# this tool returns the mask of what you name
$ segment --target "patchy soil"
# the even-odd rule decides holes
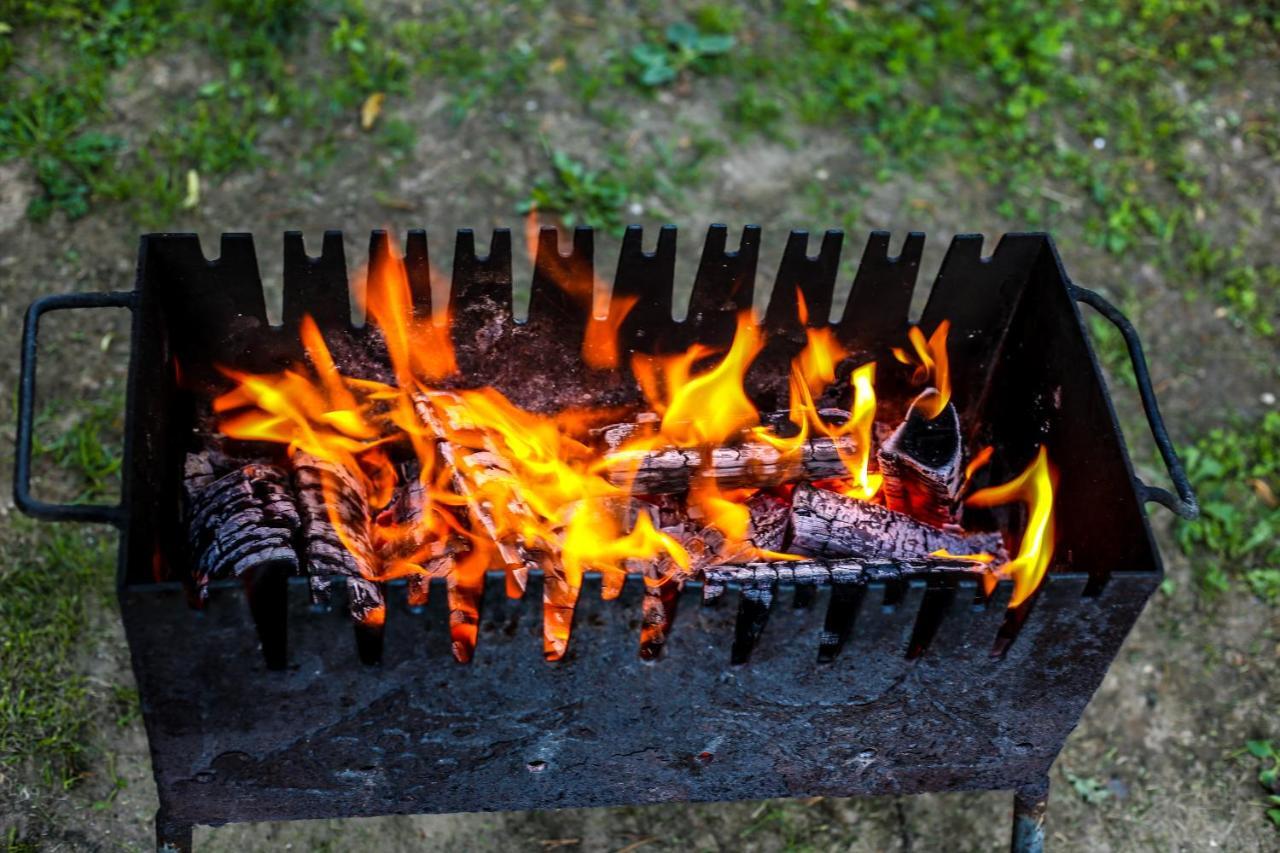
[[[1241,593],[1211,601],[1201,594],[1160,510],[1152,510],[1171,583],[1150,605],[1054,768],[1049,833],[1057,850],[1275,849],[1278,834],[1264,818],[1252,760],[1239,754],[1246,738],[1277,738],[1275,701],[1280,694],[1280,610]],[[280,232],[299,228],[316,247],[322,229],[343,228],[352,270],[360,264],[369,228],[429,228],[434,265],[447,271],[452,260],[452,228],[474,227],[483,245],[492,226],[520,227],[513,209],[544,165],[536,132],[571,142],[575,123],[568,103],[561,123],[514,101],[454,123],[439,93],[426,85],[387,109],[416,128],[412,153],[402,161],[380,150],[351,123],[335,161],[319,175],[299,171],[290,155],[297,140],[280,131],[264,140],[270,166],[203,186],[199,208],[180,214],[165,230],[199,232],[207,255],[215,255],[220,231],[254,232],[272,313],[279,316]],[[649,850],[986,850],[1006,844],[1010,798],[1002,793],[867,800],[831,800],[412,817],[200,828],[196,840],[202,850],[288,849]],[[1024,226],[999,214],[997,192],[944,168],[854,188],[843,178],[855,158],[836,131],[814,131],[792,147],[761,139],[723,139],[733,150],[706,164],[705,179],[669,208],[670,218],[683,227],[676,279],[690,283],[707,222],[760,223],[766,227],[758,292],[764,300],[788,228],[850,224],[843,281],[847,283],[868,229],[883,229],[928,231],[924,281],[929,281],[953,232],[998,234]],[[1233,415],[1257,415],[1267,394],[1280,394],[1276,342],[1246,342],[1235,324],[1184,280],[1174,281],[1148,260],[1161,250],[1153,239],[1118,258],[1093,247],[1070,209],[1040,226],[1052,232],[1074,280],[1103,290],[1123,304],[1144,335],[1164,410],[1180,442]],[[141,722],[106,711],[92,725],[92,768],[80,784],[57,794],[11,767],[0,785],[0,830],[23,833],[37,815],[52,831],[39,840],[51,849],[135,849],[149,846],[155,799]],[[36,296],[63,291],[125,289],[132,285],[138,229],[106,208],[73,223],[32,224],[18,213],[33,191],[33,178],[22,166],[0,165],[0,323],[15,350],[21,311]],[[108,311],[51,317],[41,352],[40,395],[63,410],[122,389],[128,326]],[[1280,228],[1280,164],[1243,142],[1214,164],[1211,190],[1230,222],[1204,223],[1230,240],[1237,207],[1249,203],[1252,261],[1280,262],[1280,246],[1262,238]],[[106,707],[110,689],[131,684],[128,655],[112,601],[97,608],[80,664]],[[635,100],[636,132],[679,141],[691,124],[718,135],[710,102],[696,98],[673,109],[652,100]],[[1161,482],[1132,388],[1116,381],[1117,404],[1145,478]],[[6,456],[12,452],[17,359],[0,361],[0,430]],[[186,85],[201,66],[181,57],[159,57],[143,69],[147,86]],[[11,504],[10,464],[0,465],[0,536],[19,542]],[[597,245],[599,268],[611,271],[618,243],[605,236]],[[61,498],[56,472],[43,470],[38,486]],[[656,228],[656,196],[634,218]],[[124,95],[120,112],[146,108],[146,102]],[[1252,96],[1274,104],[1273,80]],[[517,281],[528,281],[528,263],[517,259]],[[816,208],[837,221],[812,221]]]

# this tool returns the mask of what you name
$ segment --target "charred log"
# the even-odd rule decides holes
[[[962,483],[962,444],[959,418],[954,404],[948,403],[937,416],[931,419],[926,415],[924,403],[937,394],[936,390],[928,389],[916,398],[903,421],[881,446],[878,453],[879,468],[884,477],[884,491],[887,507],[937,527],[956,524],[958,520],[958,497]]]
[[[371,579],[378,576],[378,560],[371,542],[369,508],[364,489],[354,475],[342,466],[303,452],[296,452],[291,459],[301,509],[303,548],[313,601],[323,604],[329,601],[333,579],[340,576],[346,579],[349,612],[358,624],[381,626],[385,618],[385,598],[382,586]]]
[[[791,513],[792,535],[791,549],[799,553],[817,557],[852,557],[864,559],[902,560],[923,559],[941,550],[953,555],[989,554],[999,563],[1007,558],[1000,533],[953,533],[921,522],[903,513],[802,483],[794,490]]]
[[[635,494],[666,494],[686,491],[700,478],[714,481],[720,488],[764,488],[796,480],[836,478],[848,476],[841,454],[847,456],[854,452],[855,444],[851,438],[818,437],[805,442],[794,452],[784,452],[768,444],[754,443],[709,449],[689,448],[668,448],[649,451],[637,450],[620,450],[606,455],[607,477],[613,485],[628,486]]]
[[[635,416],[635,421],[614,424],[590,430],[590,434],[600,442],[608,453],[617,450],[632,439],[656,434],[661,419],[658,414],[651,412],[641,412]]]
[[[210,580],[231,577],[244,577],[257,570],[268,568],[288,574],[298,571],[298,556],[294,546],[294,536],[300,525],[299,511],[289,488],[289,476],[277,466],[254,463],[241,466],[219,477],[207,452],[187,455],[184,472],[188,540],[197,594],[204,599]]]
[[[588,433],[608,452],[617,451],[634,438],[645,438],[657,435],[661,422],[661,416],[653,412],[641,412],[636,415],[634,421],[618,423],[592,429]],[[796,427],[791,421],[791,413],[787,411],[775,411],[760,414],[761,425],[781,436],[795,433]],[[836,426],[844,424],[850,418],[850,413],[842,409],[832,408],[822,408],[817,411],[824,422]]]
[[[929,559],[909,560],[865,560],[847,559],[780,561],[761,561],[713,566],[706,569],[703,576],[703,599],[710,603],[722,595],[726,586],[732,584],[751,591],[751,598],[767,605],[772,601],[772,590],[779,584],[857,586],[875,582],[888,583],[919,579],[940,581],[948,583],[965,579],[980,579],[991,570],[987,565],[976,561]]]
[[[498,443],[487,429],[472,418],[456,396],[442,392],[418,395],[415,399],[415,410],[420,420],[437,439],[437,446],[444,461],[450,468],[455,489],[465,501],[473,524],[484,530],[494,544],[499,555],[520,590],[525,588],[529,569],[537,568],[537,562],[512,535],[501,533],[494,515],[494,509],[483,495],[481,484],[499,477],[513,484],[517,482],[511,464],[506,460]],[[511,493],[506,510],[519,516],[531,516],[532,512],[519,495]]]
[[[714,526],[695,528],[693,520],[683,513],[675,524],[669,514],[674,511],[667,507],[666,526],[661,528],[680,542],[690,554],[689,571],[678,571],[670,560],[663,559],[649,575],[643,607],[641,657],[647,660],[656,659],[660,654],[675,618],[678,595],[686,580],[702,577],[709,567],[736,561],[746,561],[761,556],[761,552],[776,552],[782,549],[789,526],[790,504],[785,498],[766,492],[759,492],[746,503],[750,518],[747,542],[732,543]]]
[[[404,575],[406,579],[408,607],[417,608],[426,607],[431,578],[446,578],[455,565],[455,554],[461,550],[461,543],[453,539],[443,539],[438,528],[428,523],[429,498],[426,486],[422,483],[415,464],[406,467],[401,473],[401,484],[396,490],[390,505],[375,518],[372,530],[372,540],[380,563],[389,577]]]

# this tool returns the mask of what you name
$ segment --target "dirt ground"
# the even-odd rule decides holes
[[[1254,763],[1241,752],[1246,740],[1279,737],[1280,609],[1245,594],[1206,599],[1192,579],[1192,564],[1171,539],[1174,522],[1159,508],[1151,510],[1170,583],[1153,599],[1054,767],[1048,832],[1055,851],[1280,850],[1280,837],[1263,816]],[[787,801],[240,825],[197,829],[200,850],[903,850],[991,850],[1008,843],[1010,797],[1005,792],[865,800]],[[386,162],[351,130],[351,142],[332,169],[317,178],[291,170],[285,134],[264,141],[271,165],[204,187],[199,206],[176,217],[166,230],[198,232],[208,255],[215,254],[219,232],[254,232],[267,289],[279,306],[280,232],[299,228],[316,248],[322,229],[342,228],[352,269],[361,260],[369,228],[428,228],[435,265],[449,269],[454,227],[474,227],[484,243],[492,225],[520,226],[513,207],[542,166],[541,154],[495,110],[455,125],[425,84],[397,108],[418,131],[409,168],[400,168],[388,192],[413,208],[396,210],[374,200],[369,187],[385,184]],[[1275,341],[1242,348],[1240,331],[1207,299],[1194,300],[1144,258],[1145,246],[1118,257],[1092,246],[1068,211],[1047,224],[1075,281],[1105,290],[1123,303],[1146,340],[1157,388],[1177,441],[1189,441],[1230,413],[1257,415],[1280,393]],[[29,300],[48,293],[131,288],[138,227],[104,207],[79,220],[33,224],[22,215],[35,183],[28,169],[13,161],[0,167],[0,329],[7,329],[11,357],[0,362],[0,434],[12,451],[19,319]],[[790,149],[756,137],[741,141],[705,169],[709,177],[669,212],[682,229],[678,281],[690,282],[706,222],[761,223],[765,234],[758,293],[767,293],[786,232],[792,226],[818,231],[834,223],[810,220],[812,208],[799,201],[858,157],[834,130],[823,130]],[[50,793],[37,782],[22,783],[13,808],[30,799],[55,818],[41,842],[47,850],[147,849],[156,802],[141,720],[94,719],[90,773],[69,791]],[[907,229],[929,233],[922,283],[929,281],[952,233],[978,231],[994,237],[1024,224],[1004,218],[987,187],[940,166],[931,172],[894,178],[849,195],[860,212],[846,243],[844,283],[870,228],[892,229],[896,248]],[[108,311],[51,318],[41,357],[40,392],[44,400],[89,400],[121,386],[127,345],[126,326]],[[1246,145],[1236,158],[1215,164],[1213,191],[1229,217],[1235,195],[1248,194],[1273,236],[1280,225],[1280,164]],[[114,603],[107,601],[95,613],[80,664],[93,684],[127,687],[132,677]],[[631,118],[645,133],[676,136],[717,97],[712,91],[673,106],[638,101]],[[1132,388],[1112,382],[1138,466],[1147,480],[1162,483]],[[0,536],[23,542],[10,497],[10,465],[0,466]],[[576,116],[550,94],[538,110],[544,126],[570,136]],[[140,72],[163,85],[188,69],[181,56],[148,58]],[[616,256],[616,240],[597,244],[598,264],[607,271]],[[1280,247],[1259,243],[1256,261],[1280,262]],[[528,281],[528,263],[517,259],[516,281]],[[647,206],[632,218],[655,228]],[[832,207],[849,190],[832,184]]]

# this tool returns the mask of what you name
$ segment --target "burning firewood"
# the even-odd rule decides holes
[[[609,453],[617,450],[628,441],[637,436],[655,432],[661,419],[657,413],[651,412],[641,412],[636,415],[634,421],[614,424],[590,430],[590,434],[599,439]]]
[[[947,403],[935,417],[929,418],[929,409],[938,392],[929,388],[914,400],[904,420],[880,447],[877,458],[883,475],[886,506],[938,528],[957,523],[958,497],[962,483],[962,444],[959,418],[953,403]]]
[[[667,447],[628,450],[623,447],[634,438],[656,434],[661,417],[651,411],[638,414],[633,422],[620,423],[592,430],[592,434],[604,445],[607,477],[615,485],[630,485],[632,493],[653,495],[677,493],[688,489],[696,477],[705,477],[721,488],[763,488],[794,480],[842,477],[848,475],[841,454],[847,459],[856,448],[851,437],[834,439],[822,436],[806,441],[796,452],[786,453],[760,441],[750,442],[746,433],[742,444],[712,448],[708,457],[703,449]],[[791,426],[789,412],[771,412],[760,415],[762,425],[780,433]],[[838,425],[849,419],[849,412],[826,407],[818,411],[824,421]]]
[[[710,525],[699,527],[673,499],[656,509],[667,525],[659,528],[673,537],[689,552],[690,564],[688,571],[678,571],[669,559],[660,560],[649,572],[643,608],[641,655],[646,661],[658,657],[675,617],[679,591],[686,580],[702,576],[711,567],[722,563],[749,560],[764,551],[781,551],[789,525],[790,504],[783,498],[767,492],[759,492],[745,503],[751,518],[746,542],[731,543],[721,531]]]
[[[911,560],[859,560],[849,559],[785,561],[760,561],[709,567],[704,574],[703,600],[710,603],[720,597],[728,584],[740,585],[766,604],[771,600],[771,591],[776,584],[817,585],[863,585],[874,582],[888,582],[919,578],[980,578],[990,570],[987,565],[976,561],[928,558]]]
[[[289,573],[296,573],[299,566],[292,539],[300,523],[299,513],[289,489],[288,475],[276,466],[254,463],[241,466],[219,477],[208,452],[188,454],[184,468],[184,484],[188,521],[188,541],[194,562],[194,578],[200,597],[204,598],[210,580],[228,577],[241,577],[254,570],[270,566],[282,567]]]
[[[607,477],[615,485],[629,485],[635,494],[670,494],[688,490],[697,478],[713,480],[721,488],[767,487],[802,479],[838,478],[848,475],[841,455],[850,456],[856,447],[849,436],[833,439],[825,436],[807,440],[796,452],[786,453],[768,444],[754,443],[712,448],[709,453],[697,448],[667,448],[648,451],[638,450],[622,450],[606,454]]]
[[[951,532],[919,521],[904,513],[801,483],[793,494],[791,514],[792,535],[791,550],[815,557],[852,557],[864,559],[901,560],[925,559],[930,555],[943,550],[952,555],[989,554],[998,564],[1008,559],[1000,533],[975,533]]]
[[[454,538],[442,539],[439,531],[427,523],[426,515],[429,502],[427,488],[420,480],[416,463],[401,471],[401,485],[396,489],[390,505],[375,518],[372,528],[372,539],[380,564],[386,567],[394,567],[396,563],[410,562],[419,566],[420,570],[407,573],[407,602],[410,607],[424,607],[427,603],[431,578],[446,577],[453,570],[460,545]]]
[[[377,557],[370,540],[370,508],[363,488],[353,475],[342,466],[303,452],[297,452],[291,458],[301,511],[304,551],[313,601],[325,604],[329,599],[332,580],[336,575],[346,577],[350,615],[360,624],[380,625],[385,615],[385,599],[382,587],[370,578],[377,576]],[[331,511],[342,525],[342,533],[335,527]]]
[[[454,488],[465,501],[472,521],[488,535],[505,565],[510,569],[518,587],[523,591],[529,570],[537,567],[537,562],[511,534],[502,534],[495,519],[493,508],[482,496],[481,485],[499,476],[513,485],[516,481],[512,468],[489,430],[472,418],[456,396],[443,392],[415,395],[414,406],[419,419],[436,437],[441,457],[451,470]],[[530,517],[533,513],[518,495],[511,493],[506,510],[519,517]],[[458,440],[465,435],[466,441]]]

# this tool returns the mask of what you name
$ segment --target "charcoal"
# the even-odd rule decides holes
[[[928,418],[922,410],[922,403],[938,392],[930,388],[917,397],[910,407],[903,421],[881,446],[878,453],[880,470],[884,477],[885,504],[890,508],[937,527],[958,524],[959,494],[962,483],[962,445],[959,419],[954,403],[948,403],[934,419]]]
[[[184,465],[184,491],[188,538],[197,595],[203,600],[210,580],[232,577],[240,578],[253,571],[273,566],[295,574],[298,568],[298,557],[293,545],[294,535],[300,524],[299,512],[290,493],[287,473],[277,467],[258,463],[243,465],[219,476],[207,453],[189,453]]]
[[[385,598],[382,586],[372,579],[378,576],[378,562],[370,540],[370,520],[367,499],[358,480],[342,466],[303,452],[296,452],[292,458],[294,479],[298,487],[306,565],[313,601],[319,604],[328,603],[333,579],[340,576],[347,580],[349,613],[359,623],[381,624],[385,616]],[[347,534],[347,543],[338,533],[330,516],[330,509],[338,515]],[[326,502],[326,492],[335,498],[331,503]]]
[[[901,560],[924,559],[942,549],[953,555],[989,554],[999,563],[1007,559],[1002,536],[996,532],[967,534],[961,531],[954,532],[938,528],[891,509],[802,483],[794,490],[791,515],[792,533],[791,549],[798,553],[816,557],[851,557],[869,559]]]

